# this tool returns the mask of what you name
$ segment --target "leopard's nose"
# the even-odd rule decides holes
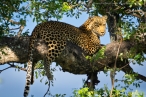
[[[101,32],[101,36],[105,34],[105,32]]]

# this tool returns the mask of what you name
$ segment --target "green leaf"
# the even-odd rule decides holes
[[[38,77],[38,73],[39,72],[35,71],[35,76],[37,80]]]
[[[95,55],[95,56],[91,58],[91,61],[99,59],[103,59],[105,57],[104,54],[106,47],[104,45]]]
[[[62,11],[65,11],[66,12],[71,9],[70,5],[66,2],[64,2],[62,6]]]
[[[90,60],[91,58],[91,56],[86,56],[85,58]]]
[[[46,81],[45,84],[46,86],[48,83],[48,81]]]

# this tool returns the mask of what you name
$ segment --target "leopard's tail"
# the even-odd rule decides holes
[[[24,91],[24,97],[27,97],[29,93],[30,84],[33,82],[31,82],[32,80],[33,74],[32,74],[34,71],[33,72],[34,68],[33,70],[34,66],[33,57],[33,52],[35,47],[34,44],[36,40],[37,36],[37,32],[34,31],[36,30],[34,30],[31,37],[30,36],[29,46],[28,59],[29,57],[27,64],[27,70],[26,79],[26,83]],[[33,34],[34,33],[36,34]]]

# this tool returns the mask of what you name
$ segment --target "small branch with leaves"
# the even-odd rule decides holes
[[[142,18],[142,16],[146,13],[142,10],[134,10],[129,9],[125,10],[126,13],[134,16],[138,18]]]
[[[6,20],[13,24],[20,25],[20,27],[16,28],[11,28],[8,30],[15,30],[19,29],[19,31],[17,33],[17,37],[20,37],[24,28],[25,22],[24,20],[20,22],[15,21],[11,19],[5,18]],[[22,22],[22,23],[21,24],[21,22]]]
[[[0,74],[1,73],[6,70],[10,68],[14,68],[25,71],[26,73],[27,69],[25,68],[19,67],[18,65],[14,65],[14,63],[10,64],[12,63],[8,63],[9,67],[3,68],[5,69],[0,70]]]

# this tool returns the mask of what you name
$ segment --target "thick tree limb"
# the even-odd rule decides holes
[[[103,71],[104,67],[113,67],[115,60],[117,52],[119,46],[119,42],[114,42],[106,45],[105,55],[106,56],[102,59],[93,60],[93,62],[89,62],[91,61],[85,58],[85,56],[87,56],[79,47],[72,43],[68,42],[66,48],[62,53],[56,60],[57,63],[62,67],[63,71],[65,71],[76,74],[86,74],[93,71]],[[28,59],[28,45],[29,37],[19,37],[21,38],[13,37],[2,37],[0,41],[0,50],[1,50],[0,54],[1,58],[0,60],[0,64],[3,64],[11,62],[22,63],[26,63]],[[128,56],[127,57],[127,52],[129,52],[132,47],[136,47],[138,45],[130,41],[123,41],[119,50],[119,54],[121,53],[123,54],[122,59],[123,57],[124,61],[121,61],[119,56],[117,59],[117,67],[122,69],[125,72],[130,73],[130,71],[133,71],[129,64],[127,60]],[[34,61],[42,60],[46,52],[47,54],[47,48],[44,42],[43,41],[38,39],[36,43],[35,44],[36,48],[34,52]],[[136,49],[135,53],[139,53],[143,48],[143,52],[146,53],[146,43],[145,41],[140,43],[139,44],[138,48],[142,48],[140,49]],[[137,79],[141,79],[145,81],[146,81],[146,77],[139,74]]]

